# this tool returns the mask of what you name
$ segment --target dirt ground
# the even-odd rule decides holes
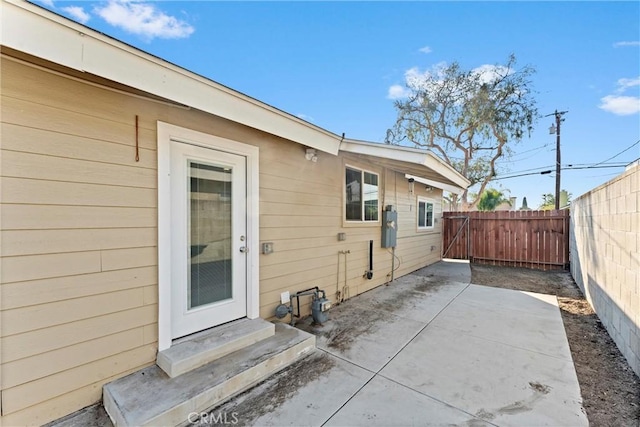
[[[565,328],[576,369],[583,399],[583,404],[591,426],[640,426],[640,381],[628,364],[573,280],[568,271],[542,271],[517,268],[471,264],[472,283],[482,285],[557,295]]]

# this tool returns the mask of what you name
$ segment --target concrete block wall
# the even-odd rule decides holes
[[[574,200],[571,205],[570,250],[571,273],[574,279],[636,374],[640,376],[640,167],[636,164],[617,177]]]

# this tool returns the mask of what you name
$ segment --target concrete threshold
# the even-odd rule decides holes
[[[169,348],[158,353],[157,360],[157,365],[166,372],[169,377],[173,378],[204,365],[257,342],[275,335],[275,325],[262,319],[248,319],[244,318],[227,324],[194,334],[177,341]]]
[[[231,397],[254,386],[273,374],[307,355],[315,349],[315,337],[309,334],[284,324],[276,324],[274,335],[198,368],[172,378],[156,365],[151,366],[105,385],[103,389],[103,403],[106,410],[115,426],[127,426],[174,425],[188,424],[189,420],[204,412],[222,403]]]

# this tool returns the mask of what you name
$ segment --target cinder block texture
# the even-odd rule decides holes
[[[570,241],[570,259],[572,276],[597,314],[610,335],[637,375],[640,376],[640,352],[638,341],[640,332],[640,165],[635,165],[619,176],[581,196],[572,202],[571,210]]]

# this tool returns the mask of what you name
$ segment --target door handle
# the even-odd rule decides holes
[[[240,252],[242,253],[246,253],[248,252],[248,248],[245,246],[243,246],[239,248]]]

